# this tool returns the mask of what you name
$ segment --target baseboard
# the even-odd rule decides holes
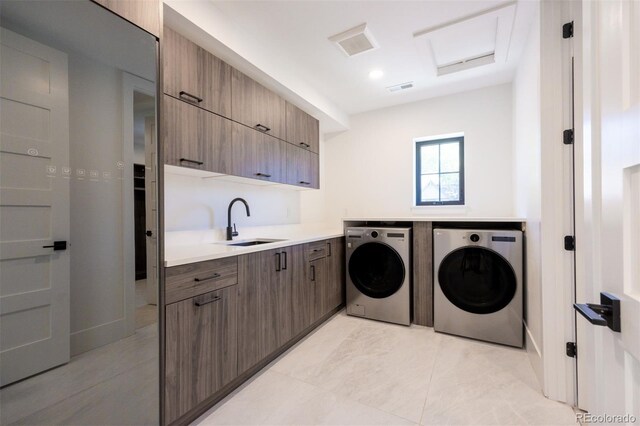
[[[542,352],[539,347],[532,335],[525,322],[524,324],[525,330],[525,337],[526,341],[525,345],[529,358],[533,370],[538,380],[539,385],[541,390],[544,389],[544,380],[543,367]]]
[[[119,340],[127,336],[127,328],[125,318],[115,321],[72,333],[70,337],[71,355],[72,357],[82,353]]]

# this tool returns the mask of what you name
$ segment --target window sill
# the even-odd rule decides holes
[[[435,214],[440,215],[445,214],[458,215],[463,216],[467,214],[468,210],[466,205],[432,205],[427,206],[412,206],[410,211],[414,214],[419,215],[431,215]]]

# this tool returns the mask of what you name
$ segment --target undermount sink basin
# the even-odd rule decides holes
[[[286,241],[282,239],[266,239],[262,238],[260,239],[256,239],[241,241],[234,242],[232,241],[223,243],[223,244],[231,246],[252,246],[265,244],[283,241]]]

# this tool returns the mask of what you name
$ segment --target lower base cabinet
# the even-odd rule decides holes
[[[165,306],[166,341],[165,372],[165,422],[171,423],[189,411],[237,377],[237,290],[235,285],[220,290],[204,294]]]

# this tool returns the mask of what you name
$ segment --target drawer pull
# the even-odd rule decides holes
[[[212,276],[204,278],[194,278],[195,283],[196,282],[200,282],[207,281],[212,279],[219,278],[221,275],[217,273],[214,273]]]
[[[185,158],[180,158],[180,163],[184,162],[191,163],[198,165],[202,165],[205,164],[201,161],[193,160]]]
[[[271,174],[261,173],[263,172],[259,172],[254,175],[261,177],[270,178],[271,176]]]
[[[305,148],[310,148],[310,145],[306,143],[302,142],[301,142],[298,144]]]
[[[319,252],[324,251],[324,248],[320,248],[322,249],[313,249],[312,252],[315,253]]]
[[[216,296],[212,298],[198,298],[194,299],[194,305],[199,307],[202,306],[215,302],[219,301],[223,298],[220,296]]]
[[[189,93],[185,91],[180,91],[179,93],[179,97],[184,100],[194,103],[199,103],[203,101],[203,99],[199,97]]]
[[[315,274],[315,265],[311,265],[311,281],[314,282],[315,282],[316,279]]]
[[[305,181],[299,181],[299,184],[305,185],[309,185],[312,183]]]
[[[264,125],[258,123],[255,127],[257,131],[265,132],[265,133],[271,130],[270,128]]]

